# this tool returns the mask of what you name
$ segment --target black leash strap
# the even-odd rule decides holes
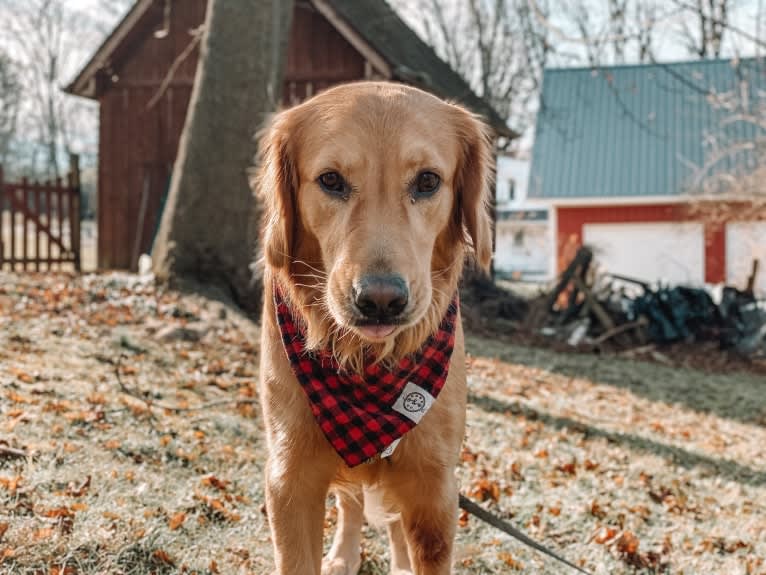
[[[473,515],[488,524],[502,531],[530,547],[586,575],[590,575],[590,573],[561,557],[541,544],[532,539],[502,519],[487,511],[476,503],[461,494],[459,495],[459,504],[460,508]]]

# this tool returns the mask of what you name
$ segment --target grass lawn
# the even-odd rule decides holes
[[[271,545],[263,508],[262,475],[265,447],[257,400],[258,326],[217,301],[163,290],[130,275],[48,276],[0,274],[0,574],[259,574],[271,572]],[[595,574],[664,573],[692,575],[766,575],[766,377],[741,373],[713,374],[603,356],[559,353],[469,336],[469,424],[459,475],[465,493]],[[525,573],[565,575],[567,570],[474,519],[459,517],[455,574]],[[384,535],[373,527],[365,528],[363,575],[388,573]],[[334,523],[334,511],[328,507],[326,542]]]

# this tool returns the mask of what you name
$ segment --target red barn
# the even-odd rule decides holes
[[[746,149],[766,134],[764,128],[742,119],[747,111],[766,110],[766,62],[747,58],[739,61],[715,60],[665,64],[617,66],[594,69],[551,69],[545,71],[528,192],[528,199],[545,202],[550,208],[555,250],[552,268],[560,270],[583,242],[595,246],[598,259],[608,271],[651,281],[666,280],[676,283],[731,282],[743,286],[755,258],[766,261],[766,214],[743,202],[724,201],[725,194],[700,196],[700,189],[719,191],[729,184],[750,176],[759,159]],[[766,292],[766,274],[761,274],[760,288]]]
[[[67,89],[69,93],[97,100],[100,104],[98,196],[98,264],[100,268],[135,268],[138,255],[150,250],[167,190],[193,85],[198,55],[192,36],[204,21],[207,0],[138,0]],[[405,82],[460,102],[486,117],[501,137],[515,136],[492,108],[473,93],[467,84],[405,25],[384,0],[296,0],[284,77],[283,103],[290,106],[330,86],[354,80],[383,79]]]

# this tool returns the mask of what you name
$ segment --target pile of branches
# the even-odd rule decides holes
[[[758,272],[758,260],[753,263],[753,271],[744,291],[732,286],[711,288],[659,285],[615,274],[593,274],[593,251],[583,246],[562,274],[556,286],[544,300],[541,312],[532,319],[543,334],[565,340],[571,345],[610,346],[627,349],[643,346],[717,341],[722,349],[731,350],[742,356],[759,358],[766,357],[766,300],[760,300],[755,296],[754,289]]]

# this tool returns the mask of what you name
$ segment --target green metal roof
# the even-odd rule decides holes
[[[728,105],[746,105],[751,112],[759,111],[761,120],[766,114],[766,64],[764,60],[745,59],[741,60],[712,60],[664,64],[614,66],[595,69],[547,69],[544,73],[540,110],[538,114],[528,197],[559,199],[677,195],[688,190],[712,150],[713,141],[729,146],[734,142],[751,141],[766,134],[766,130],[757,131],[752,123],[732,120],[737,109],[726,109]],[[718,162],[711,172],[747,170],[754,160],[749,152],[739,152]]]

